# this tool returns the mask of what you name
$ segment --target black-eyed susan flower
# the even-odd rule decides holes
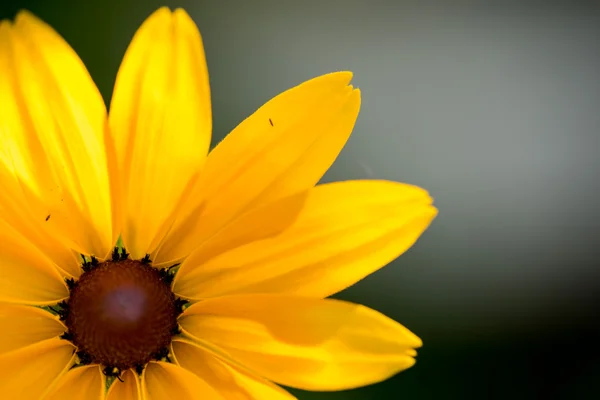
[[[125,400],[292,399],[278,384],[318,391],[347,389],[378,382],[412,365],[421,340],[401,325],[366,307],[326,298],[364,278],[410,248],[437,213],[426,190],[389,181],[352,181],[316,185],[348,139],[359,111],[360,93],[349,85],[351,74],[343,71],[315,78],[275,97],[238,126],[207,157],[211,133],[211,108],[208,78],[200,33],[184,11],[163,8],[154,13],[136,33],[119,70],[109,113],[82,62],[60,36],[47,25],[24,11],[12,22],[0,22],[0,392],[5,399],[92,399]]]

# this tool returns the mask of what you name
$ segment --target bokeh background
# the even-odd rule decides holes
[[[318,1],[154,1],[112,0],[98,1],[0,1],[0,18],[12,18],[18,9],[27,8],[54,26],[80,54],[108,103],[121,57],[136,28],[158,5],[184,6],[202,30],[211,78],[215,142],[272,96],[311,77],[335,70],[354,70],[354,84],[363,90],[363,106],[353,136],[324,181],[363,178],[384,178],[412,183],[427,188],[435,198],[441,214],[409,253],[336,297],[367,304],[403,323],[425,340],[415,367],[381,384],[342,393],[293,392],[302,400],[384,399],[595,399],[600,385],[598,310],[600,283],[598,270],[600,177],[600,55],[600,7],[597,1],[408,1],[376,0]]]

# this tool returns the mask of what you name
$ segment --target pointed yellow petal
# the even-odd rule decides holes
[[[0,346],[0,355],[47,339],[49,339],[60,336],[66,331],[66,327],[54,316],[48,312],[38,308],[27,306],[0,304]]]
[[[179,321],[185,334],[207,341],[221,348],[237,361],[269,380],[288,386],[309,390],[327,391],[353,388],[381,381],[414,364],[414,348],[422,346],[420,339],[398,323],[367,307],[336,300],[327,300],[279,295],[239,295],[206,300],[186,309]]]
[[[80,59],[64,40],[50,27],[27,12],[20,12],[13,26],[4,21],[0,30],[0,108],[4,111],[0,128],[0,136],[5,147],[2,162],[18,179],[27,202],[21,207],[27,207],[35,220],[57,239],[79,252],[104,257],[110,250],[113,244],[111,221],[110,192],[103,135],[106,125],[106,110],[101,96]]]
[[[119,175],[123,178],[119,184],[123,205],[123,242],[134,258],[140,258],[152,250],[153,243],[160,240],[170,225],[168,220],[183,193],[202,165],[209,147],[212,124],[208,75],[200,33],[185,11],[179,9],[172,13],[168,8],[161,8],[149,17],[139,29],[126,53],[118,74],[110,109],[109,122],[111,134],[115,142]]]
[[[267,103],[237,127],[210,153],[205,167],[186,201],[180,208],[177,220],[153,259],[157,265],[179,260],[233,219],[252,208],[309,188],[315,185],[336,158],[352,131],[360,106],[360,92],[347,85],[353,75],[348,72],[340,72],[315,78],[283,93]]]
[[[296,398],[277,385],[266,380],[243,371],[216,358],[207,351],[189,341],[177,339],[172,344],[174,356],[179,365],[195,374],[206,382],[227,399],[236,400],[261,400],[265,399],[274,400],[291,400]]]
[[[0,150],[0,217],[6,221],[26,237],[37,247],[46,254],[67,274],[73,276],[79,276],[80,268],[72,251],[44,226],[47,222],[48,214],[46,209],[44,214],[32,216],[33,212],[29,210],[29,203],[39,206],[44,200],[32,197],[30,189],[21,181],[33,179],[28,176],[30,167],[34,169],[32,173],[46,174],[46,170],[43,166],[40,171],[35,170],[38,165],[35,160],[25,158],[28,154],[22,152],[23,140],[27,139],[25,126],[19,118],[22,106],[15,101],[15,93],[13,85],[12,52],[8,51],[12,48],[13,29],[9,21],[0,21],[0,107],[3,111],[4,118],[0,118],[0,138],[3,144]]]
[[[122,383],[118,378],[114,380],[107,394],[107,400],[141,400],[141,393],[139,381],[137,374],[131,370],[127,370],[121,374]]]
[[[90,400],[103,400],[105,397],[105,377],[101,370],[100,366],[96,365],[89,365],[72,369],[68,372],[59,380],[54,388],[47,398],[47,400],[79,400],[83,399]]]
[[[75,349],[69,342],[59,339],[50,339],[0,356],[0,392],[5,399],[39,399],[52,388],[60,376],[66,372],[73,362]]]
[[[35,305],[54,304],[67,297],[69,293],[65,282],[54,267],[53,263],[17,232],[0,219],[0,301],[5,302]]]
[[[225,398],[215,391],[203,380],[199,378],[191,372],[185,369],[175,365],[163,362],[150,362],[146,367],[142,375],[142,390],[144,400],[224,400]]]
[[[388,181],[348,181],[317,186],[309,191],[305,204],[293,223],[279,235],[234,248],[243,232],[248,232],[245,238],[265,236],[261,232],[270,228],[271,221],[280,222],[279,215],[289,209],[289,199],[258,208],[235,221],[190,255],[181,266],[174,284],[174,292],[185,298],[199,299],[237,293],[282,293],[320,297],[327,297],[355,283],[390,262],[409,248],[427,227],[438,211],[431,205],[431,199],[425,190],[414,186]],[[229,243],[231,249],[224,251]],[[250,219],[256,223],[247,223]]]

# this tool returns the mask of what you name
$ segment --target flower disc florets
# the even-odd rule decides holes
[[[65,323],[68,328],[68,338],[75,344],[84,363],[97,363],[112,369],[124,370],[130,368],[139,368],[149,361],[166,356],[172,336],[177,332],[177,317],[181,311],[180,302],[173,294],[164,273],[148,265],[147,260],[132,260],[125,258],[99,263],[82,274],[78,281],[71,285],[71,295],[66,304]]]

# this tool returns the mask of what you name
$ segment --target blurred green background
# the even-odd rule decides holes
[[[600,381],[600,367],[597,339],[599,281],[597,249],[599,220],[600,124],[600,9],[598,2],[478,1],[231,1],[0,1],[0,18],[12,18],[17,10],[26,7],[55,27],[79,53],[108,103],[122,54],[138,25],[159,5],[184,6],[202,31],[210,71],[214,116],[214,141],[218,141],[239,122],[274,95],[311,77],[335,70],[354,70],[354,84],[363,90],[363,107],[351,140],[324,180],[382,178],[409,182],[429,189],[441,213],[414,248],[395,262],[337,296],[373,307],[406,325],[425,341],[415,367],[381,384],[342,393],[295,393],[302,400],[401,399],[595,399]]]

